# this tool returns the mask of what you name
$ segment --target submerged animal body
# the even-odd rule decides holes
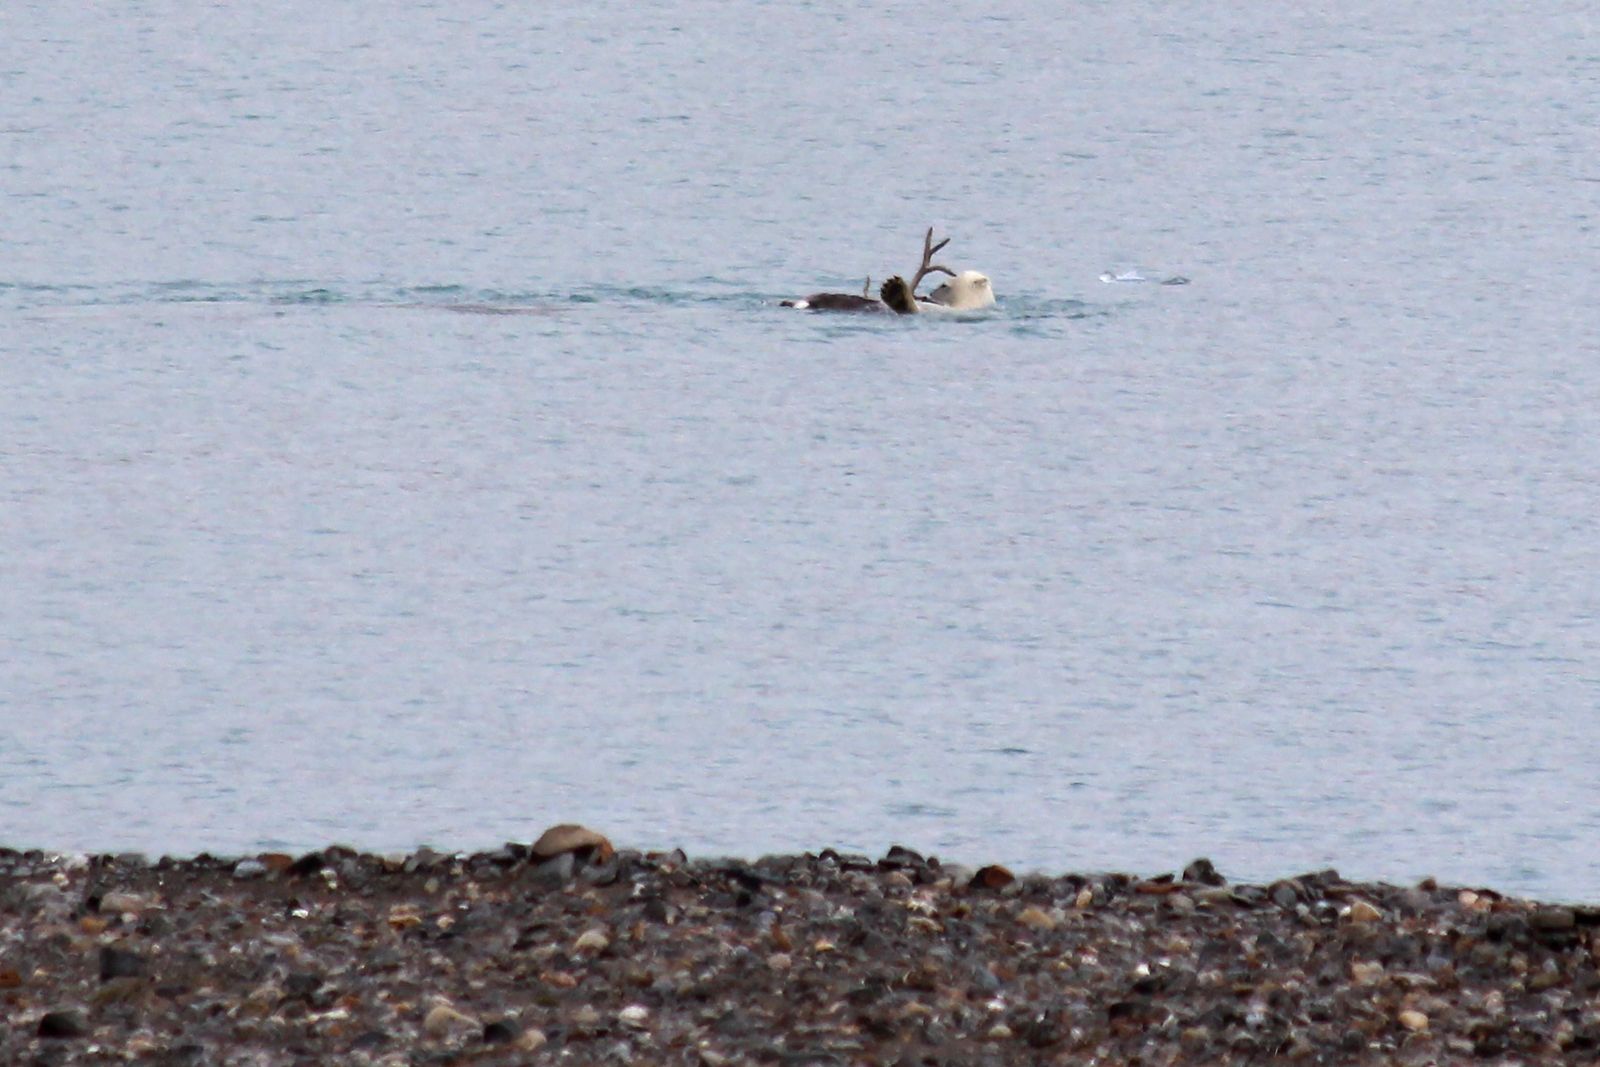
[[[877,300],[866,294],[870,289],[870,277],[861,295],[824,292],[793,300],[782,301],[781,306],[820,311],[882,312],[892,311],[898,314],[913,314],[931,311],[955,311],[978,310],[993,306],[995,301],[989,278],[978,271],[955,272],[944,266],[932,263],[932,256],[949,243],[949,237],[934,245],[931,227],[926,233],[921,264],[909,283],[899,275],[893,276],[880,287]],[[916,296],[916,288],[929,273],[942,273],[950,276],[951,280],[939,286],[925,298]]]
[[[827,292],[819,292],[800,299],[782,301],[780,306],[821,311],[859,311],[878,312],[890,310],[879,298],[861,295]]]

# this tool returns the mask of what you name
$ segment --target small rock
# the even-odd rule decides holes
[[[123,1042],[120,1050],[124,1057],[136,1060],[145,1059],[152,1056],[162,1048],[161,1043],[153,1035],[146,1033],[135,1033]]]
[[[245,880],[263,877],[268,871],[267,865],[257,858],[249,858],[239,861],[233,868],[233,875],[236,879]]]
[[[641,1030],[647,1027],[649,1019],[649,1009],[643,1006],[635,1004],[623,1008],[618,1014],[618,1020],[621,1025],[630,1029]]]
[[[1385,975],[1385,967],[1379,962],[1361,962],[1352,962],[1350,969],[1352,981],[1357,985],[1365,986],[1375,984],[1383,979]]]
[[[109,913],[118,915],[129,914],[136,915],[150,908],[152,904],[151,899],[135,894],[122,891],[112,891],[105,894],[100,900],[98,910],[103,913]]]
[[[580,934],[573,944],[573,952],[578,953],[587,953],[598,954],[604,952],[610,945],[610,939],[604,929],[599,927],[593,927]]]
[[[1375,922],[1382,918],[1382,912],[1375,906],[1369,902],[1361,899],[1355,899],[1347,909],[1345,917],[1352,923],[1368,923]]]
[[[542,860],[537,860],[530,866],[535,881],[546,886],[555,887],[565,886],[573,880],[576,867],[576,862],[573,853],[564,853]]]
[[[292,997],[308,998],[314,995],[323,983],[323,978],[318,973],[310,971],[294,971],[285,976],[283,983],[285,994]]]
[[[605,860],[596,858],[599,854],[595,853],[588,864],[578,869],[578,876],[584,884],[592,886],[606,886],[615,884],[622,874],[622,866],[615,857]]]
[[[1209,886],[1224,886],[1227,880],[1218,872],[1212,862],[1206,858],[1197,858],[1188,865],[1182,872],[1182,881],[1188,883],[1197,883]]]
[[[884,858],[878,861],[878,866],[886,868],[920,867],[925,864],[924,858],[914,851],[897,844],[891,846]]]
[[[447,1004],[438,1004],[430,1010],[424,1018],[423,1027],[426,1032],[436,1037],[441,1037],[454,1033],[479,1028],[480,1024],[476,1019],[459,1011]]]
[[[1429,1023],[1428,1016],[1421,1012],[1413,1009],[1405,1009],[1398,1014],[1398,1020],[1402,1026],[1411,1031],[1416,1032],[1427,1030]]]
[[[995,890],[1002,889],[1015,881],[1015,875],[1005,867],[997,864],[982,867],[974,875],[970,884],[975,888],[981,888]]]
[[[508,1044],[513,1042],[523,1035],[521,1027],[514,1019],[505,1018],[486,1024],[483,1029],[483,1040],[485,1044]]]
[[[1093,903],[1093,891],[1090,887],[1086,886],[1079,890],[1074,902],[1075,909],[1083,910],[1088,909]]]
[[[547,1044],[548,1038],[542,1030],[535,1028],[530,1028],[523,1031],[521,1035],[515,1040],[515,1046],[519,1051],[530,1052],[535,1051]]]
[[[118,978],[143,976],[148,971],[148,962],[144,957],[136,953],[113,946],[102,946],[99,955],[99,978],[102,983]]]
[[[997,1023],[990,1027],[985,1036],[990,1040],[1001,1041],[1011,1039],[1014,1035],[1012,1029],[1004,1023]]]
[[[286,868],[286,873],[294,877],[305,877],[323,871],[328,865],[328,861],[322,852],[314,851],[301,856]]]
[[[428,846],[422,846],[405,859],[402,865],[402,869],[405,873],[428,872],[436,870],[448,863],[451,857]]]
[[[269,979],[250,991],[244,998],[245,1004],[255,1006],[258,1010],[256,1014],[266,1014],[275,1009],[284,997],[284,991],[281,985],[273,980]]]
[[[1023,925],[1035,929],[1048,931],[1056,929],[1059,924],[1057,919],[1048,912],[1036,906],[1029,906],[1017,915],[1017,921]]]
[[[557,970],[540,971],[539,979],[548,986],[558,989],[571,989],[576,987],[579,979],[571,973]]]
[[[50,1011],[40,1018],[37,1028],[37,1037],[54,1039],[67,1039],[81,1037],[88,1033],[89,1028],[87,1021],[81,1012],[74,1010]]]

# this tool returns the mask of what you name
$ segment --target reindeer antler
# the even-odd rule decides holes
[[[921,264],[910,283],[909,290],[913,295],[917,287],[928,274],[938,272],[954,277],[955,272],[944,266],[931,263],[932,257],[950,242],[949,236],[934,245],[932,238],[934,230],[930,226],[925,236],[924,247]]]

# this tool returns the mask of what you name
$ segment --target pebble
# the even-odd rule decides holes
[[[485,1044],[493,1045],[500,1044],[508,1044],[514,1042],[523,1035],[522,1027],[513,1019],[501,1019],[485,1024],[483,1031],[483,1040]]]
[[[1369,986],[1380,982],[1385,976],[1386,972],[1384,966],[1377,962],[1358,962],[1351,963],[1350,971],[1352,981],[1358,985]]]
[[[536,880],[544,885],[555,887],[564,886],[573,880],[576,868],[576,861],[573,853],[564,852],[536,862],[533,866]]]
[[[982,867],[975,873],[971,881],[971,886],[994,890],[1002,889],[1015,881],[1015,875],[1008,869],[1003,866],[995,864]]]
[[[1352,923],[1369,923],[1379,921],[1382,917],[1382,912],[1368,901],[1357,899],[1351,903],[1346,912],[1346,916]]]
[[[1301,896],[1297,888],[1292,882],[1285,880],[1273,884],[1268,890],[1269,899],[1280,908],[1291,909],[1300,902]]]
[[[1053,930],[1059,925],[1059,921],[1048,912],[1036,906],[1029,906],[1019,913],[1017,919],[1022,925],[1041,930]]]
[[[456,1009],[450,1005],[441,1003],[436,1005],[428,1011],[424,1019],[423,1028],[428,1034],[438,1037],[456,1033],[479,1029],[481,1025],[478,1020]]]
[[[259,878],[267,874],[268,868],[260,859],[248,858],[239,861],[233,868],[233,876],[237,879],[243,880]]]
[[[623,1008],[618,1014],[618,1020],[621,1025],[630,1029],[643,1029],[648,1026],[650,1013],[648,1008],[635,1004]]]
[[[101,947],[99,955],[99,978],[102,983],[118,978],[143,976],[148,971],[148,961],[138,953],[110,945]]]
[[[1423,1031],[1429,1028],[1429,1017],[1422,1012],[1411,1009],[1399,1011],[1398,1020],[1402,1026],[1411,1031]]]
[[[103,913],[110,913],[120,915],[137,915],[153,907],[154,903],[151,898],[127,892],[112,891],[104,894],[100,899],[98,910]]]
[[[611,944],[610,939],[603,928],[593,927],[584,931],[574,942],[572,950],[576,953],[583,953],[598,954],[605,951]]]
[[[90,1031],[87,1022],[82,1012],[74,1010],[49,1011],[41,1017],[37,1025],[36,1032],[39,1037],[51,1039],[68,1039],[82,1037]]]

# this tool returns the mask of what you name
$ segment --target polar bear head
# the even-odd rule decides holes
[[[942,305],[954,310],[972,310],[990,307],[996,303],[989,278],[980,272],[969,270],[956,275],[933,290],[927,298],[929,302]]]

